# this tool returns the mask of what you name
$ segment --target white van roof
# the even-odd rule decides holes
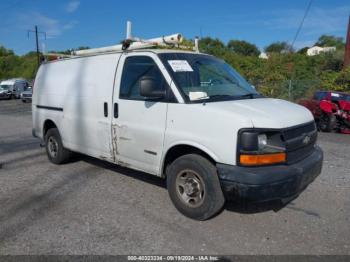
[[[66,60],[83,58],[90,57],[106,55],[112,54],[123,53],[138,53],[149,52],[157,54],[168,53],[178,53],[197,54],[208,55],[208,54],[196,52],[191,50],[177,49],[162,49],[158,48],[160,49],[139,49],[127,51],[114,51],[103,53],[93,54],[89,55],[79,56],[65,57],[60,59],[49,61],[44,62],[43,64],[49,63],[53,63]]]

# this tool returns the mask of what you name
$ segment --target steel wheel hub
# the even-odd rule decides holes
[[[48,150],[51,157],[55,158],[57,156],[58,150],[58,144],[55,138],[54,137],[50,137],[48,140]]]
[[[197,207],[199,206],[203,203],[205,194],[205,190],[204,184],[201,177],[195,172],[191,170],[185,170],[181,172],[177,175],[176,182],[176,187],[177,193],[181,201],[184,203],[188,206],[193,207]]]

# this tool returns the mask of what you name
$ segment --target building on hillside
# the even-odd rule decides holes
[[[264,52],[261,52],[259,56],[259,58],[264,59],[268,59],[268,54]]]
[[[310,48],[307,51],[307,55],[309,56],[313,56],[318,55],[322,53],[332,52],[336,51],[336,47],[324,47],[314,46]]]

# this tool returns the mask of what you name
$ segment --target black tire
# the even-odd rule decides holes
[[[23,103],[26,103],[26,100],[22,100]]]
[[[330,114],[323,113],[320,118],[318,123],[319,127],[319,129],[323,132],[330,132],[335,128],[336,122],[336,117],[334,115]]]
[[[48,157],[51,162],[58,165],[61,164],[68,162],[70,158],[72,153],[68,150],[64,148],[61,139],[59,132],[57,128],[52,128],[47,131],[47,132],[45,136],[45,146],[47,154]]]
[[[188,217],[197,220],[206,220],[217,214],[222,208],[224,206],[225,200],[218,177],[216,168],[209,160],[199,155],[193,154],[189,154],[180,157],[171,164],[167,171],[167,187],[170,198],[179,212]],[[197,205],[194,200],[190,199],[186,202],[183,196],[186,198],[190,198],[193,196],[186,193],[185,187],[183,187],[176,181],[187,181],[183,184],[189,183],[192,190],[195,189],[194,192],[196,194],[203,189],[203,193],[199,194],[198,197]],[[201,186],[192,186],[196,185],[196,180]],[[194,175],[194,180],[189,179]]]

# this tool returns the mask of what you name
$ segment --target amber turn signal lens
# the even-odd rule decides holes
[[[240,155],[240,164],[249,166],[258,165],[266,165],[280,163],[286,162],[286,154],[284,153],[276,153],[272,154],[254,155],[244,155],[246,154]]]

